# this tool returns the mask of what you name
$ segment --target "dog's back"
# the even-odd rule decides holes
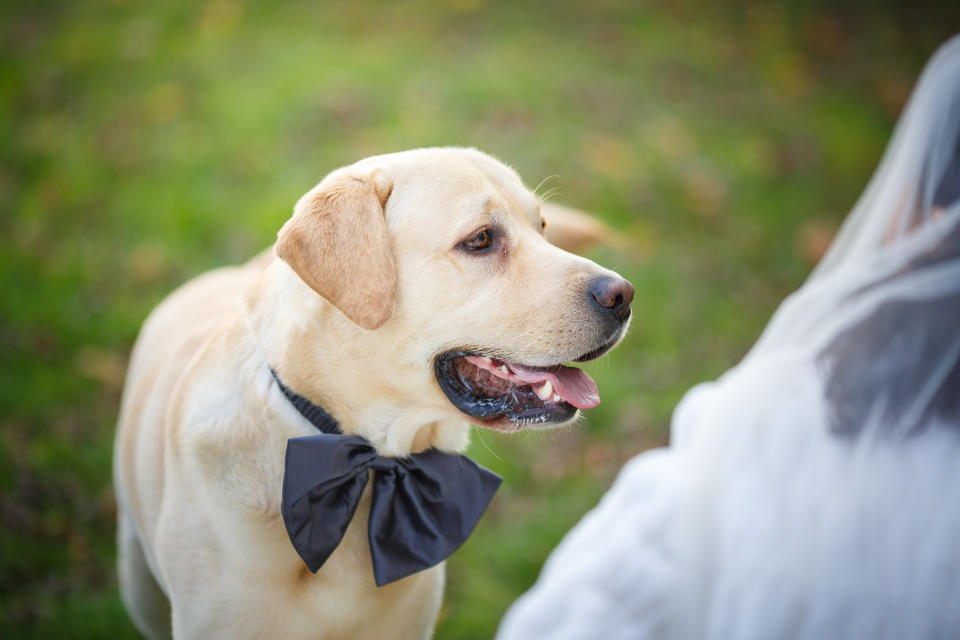
[[[118,513],[118,574],[124,603],[141,632],[153,639],[171,636],[170,607],[164,588],[157,579],[156,564],[151,551],[155,524],[163,503],[163,464],[156,464],[156,458],[165,455],[165,411],[156,409],[165,405],[197,352],[213,333],[242,318],[242,293],[273,256],[265,252],[241,267],[228,267],[204,274],[182,286],[165,299],[150,315],[139,334],[131,358],[124,390],[116,439],[113,471]],[[140,464],[143,458],[151,458],[150,463]]]

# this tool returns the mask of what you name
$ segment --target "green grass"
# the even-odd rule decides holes
[[[503,488],[471,541],[452,558],[438,638],[489,638],[507,605],[532,584],[549,550],[598,499],[626,458],[666,441],[671,409],[691,384],[714,377],[742,357],[781,298],[800,283],[874,168],[901,103],[927,55],[960,24],[960,9],[915,2],[905,9],[872,4],[835,11],[815,1],[769,4],[568,2],[244,3],[233,0],[141,4],[114,2],[4,4],[0,12],[0,548],[0,627],[15,637],[119,638],[135,635],[116,594],[110,468],[111,442],[126,360],[143,317],[174,286],[207,268],[242,260],[270,243],[297,198],[329,170],[371,154],[438,144],[475,145],[514,165],[531,186],[550,175],[562,202],[591,210],[625,232],[632,250],[592,256],[628,276],[637,286],[633,331],[619,351],[587,368],[598,381],[604,402],[577,428],[509,437],[476,431],[470,454],[506,477]]]

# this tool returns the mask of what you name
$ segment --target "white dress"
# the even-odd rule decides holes
[[[536,585],[507,612],[498,635],[502,640],[553,638],[811,638],[960,638],[960,40],[958,36],[943,46],[928,65],[909,102],[881,164],[825,258],[805,284],[782,304],[748,357],[715,382],[699,385],[687,394],[674,413],[670,447],[646,452],[628,463],[601,503],[568,534],[547,562]]]

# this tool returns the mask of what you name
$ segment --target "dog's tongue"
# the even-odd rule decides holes
[[[574,367],[560,366],[548,370],[525,367],[521,365],[509,363],[508,367],[519,378],[527,383],[535,385],[550,380],[555,392],[561,396],[566,402],[580,409],[586,409],[594,407],[600,404],[600,400],[597,386],[594,380],[585,372]]]

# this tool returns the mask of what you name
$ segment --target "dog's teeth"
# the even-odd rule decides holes
[[[481,358],[480,358],[483,362],[487,364],[491,364],[492,363],[492,359],[490,357],[486,356],[481,356]]]
[[[536,393],[541,400],[546,401],[550,399],[551,395],[553,395],[553,389],[551,381],[547,379],[540,387],[536,387],[535,390]]]
[[[501,372],[502,372],[505,374],[509,374],[509,371],[506,365],[501,365],[499,368]]]
[[[552,399],[553,402],[558,402],[562,399],[560,395],[556,393],[554,393]]]

